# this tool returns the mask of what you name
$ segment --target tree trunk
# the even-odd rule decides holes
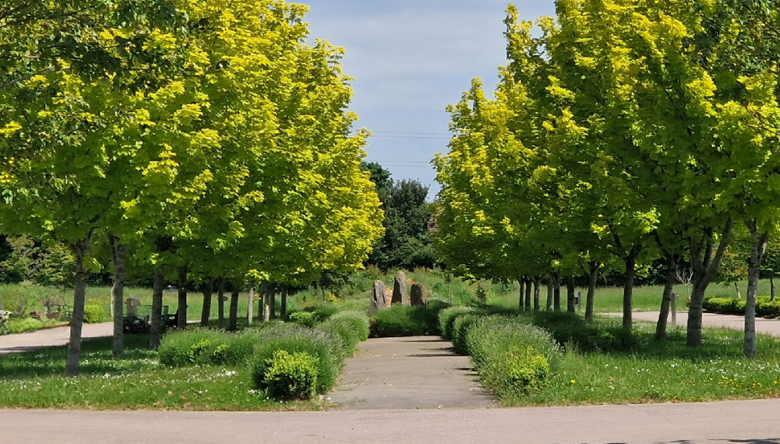
[[[211,306],[212,301],[213,285],[213,279],[208,278],[202,287],[203,298],[203,302],[201,318],[201,327],[208,327],[209,325]]]
[[[689,239],[690,243],[691,259],[694,276],[687,325],[687,345],[693,347],[702,346],[702,316],[704,295],[708,285],[716,276],[726,249],[729,243],[734,223],[733,218],[730,217],[724,228],[716,254],[712,256],[714,238],[712,229],[707,229],[704,234],[705,238],[703,249],[700,245],[700,241],[693,237]]]
[[[80,353],[86,290],[86,271],[84,267],[84,259],[87,254],[91,239],[91,232],[87,237],[79,241],[71,247],[75,257],[76,266],[74,298],[66,363],[66,376],[77,376],[79,372]]]
[[[595,290],[598,274],[601,264],[594,261],[590,263],[590,269],[589,282],[586,303],[585,318],[587,323],[594,323],[594,310]]]
[[[534,311],[538,312],[539,310],[540,312],[540,304],[541,306],[540,296],[541,278],[539,277],[535,277],[534,280],[534,288],[533,292],[534,302]]]
[[[738,299],[742,300],[741,299],[741,292],[739,287],[738,282],[734,282],[734,284]]]
[[[225,281],[224,277],[219,279],[218,290],[218,328],[224,328],[224,305],[225,300],[224,299]]]
[[[632,301],[634,281],[636,269],[635,256],[633,252],[625,259],[626,271],[626,280],[624,288],[623,301],[623,329],[629,331],[632,329]]]
[[[769,236],[767,232],[759,233],[755,224],[751,222],[748,225],[751,232],[751,254],[749,262],[749,271],[748,286],[745,315],[744,355],[749,358],[755,358],[757,353],[756,346],[756,335],[755,328],[756,306],[757,293],[760,274],[760,268],[762,259],[767,247]]]
[[[553,279],[554,309],[557,313],[561,311],[561,277],[560,272],[556,272],[553,275]]]
[[[548,277],[547,292],[546,307],[546,311],[553,311],[553,302],[554,284],[554,280],[555,280],[554,276],[551,272]]]
[[[576,289],[575,284],[574,277],[570,277],[567,281],[567,312],[571,313],[575,313],[576,311],[575,295]]]
[[[519,289],[519,300],[518,307],[520,312],[524,311],[524,289],[525,283],[523,279],[518,279]]]
[[[186,328],[188,316],[187,315],[187,284],[188,286],[187,277],[187,265],[179,266],[178,273],[178,292],[177,321],[177,328],[182,329]]]
[[[288,290],[288,286],[284,285],[281,289],[281,299],[280,316],[282,320],[287,320],[287,312]]]
[[[124,291],[126,246],[119,241],[119,239],[109,233],[108,238],[112,261],[114,269],[114,279],[111,292],[113,308],[112,313],[114,326],[113,331],[113,343],[112,352],[114,359],[120,359],[123,354],[123,344],[124,322],[123,310],[124,306]]]
[[[529,313],[532,309],[532,283],[531,279],[525,279],[525,310]]]
[[[270,315],[270,319],[273,320],[277,319],[276,312],[276,284],[269,284],[269,299]]]
[[[239,286],[235,283],[231,283],[231,296],[229,312],[229,318],[228,331],[233,332],[237,330],[237,318],[238,314],[239,294]]]
[[[770,301],[774,302],[775,298],[775,291],[774,280],[775,272],[771,270],[770,275]]]
[[[254,298],[255,294],[254,287],[254,282],[251,282],[250,285],[248,299],[247,317],[248,325],[251,325],[253,321],[253,316]]]
[[[264,306],[263,307],[263,318],[264,322],[269,322],[271,319],[271,306],[270,308],[271,301],[271,297],[270,295],[273,291],[273,284],[269,283],[265,283],[265,289],[264,294],[262,298]]]
[[[677,327],[677,303],[679,296],[676,292],[672,292],[671,297],[671,321],[672,327]]]
[[[149,345],[150,349],[156,350],[160,344],[162,332],[162,310],[163,298],[164,276],[162,264],[155,265],[153,285],[152,306],[151,321]]]
[[[661,307],[657,323],[656,334],[656,339],[661,340],[665,340],[667,337],[667,321],[672,300],[675,296],[673,292],[674,285],[676,281],[676,262],[673,255],[667,256],[668,267],[663,294]]]

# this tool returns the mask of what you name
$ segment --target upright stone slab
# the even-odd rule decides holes
[[[427,301],[423,284],[413,284],[411,288],[411,306],[427,306]]]
[[[377,314],[380,309],[387,307],[387,304],[385,294],[385,284],[381,281],[375,281],[371,292],[370,303],[370,313],[372,316]]]
[[[403,272],[399,271],[396,276],[394,280],[394,285],[392,299],[392,303],[393,305],[397,304],[410,305],[409,297],[406,285],[406,278]]]

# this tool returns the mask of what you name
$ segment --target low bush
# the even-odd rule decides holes
[[[168,366],[177,367],[196,364],[207,364],[212,362],[212,357],[216,349],[220,346],[227,343],[226,334],[222,332],[202,329],[185,329],[187,330],[170,331],[165,334],[158,349],[158,355],[161,364]]]
[[[258,384],[261,389],[265,390],[273,399],[287,399],[308,400],[315,396],[317,390],[318,358],[304,352],[289,353],[281,348],[273,352],[272,357],[266,360],[265,371]]]
[[[703,307],[708,312],[723,314],[744,315],[746,308],[746,300],[742,299],[728,298],[709,298],[704,300]],[[756,315],[762,317],[776,317],[780,316],[780,301],[771,301],[771,297],[759,296],[756,302]]]
[[[369,332],[370,322],[369,318],[365,313],[357,311],[342,311],[332,316],[331,319],[336,319],[344,322],[350,325],[351,327],[356,333],[360,342],[367,340],[369,336]]]
[[[452,343],[457,353],[464,355],[469,355],[467,340],[466,342],[468,330],[482,318],[487,316],[481,313],[470,313],[461,315],[455,318],[452,329]]]
[[[42,321],[30,318],[16,319],[10,318],[5,325],[5,333],[2,333],[2,325],[0,325],[0,334],[16,334],[40,330],[47,327],[52,327],[58,325],[56,321]]]
[[[208,359],[212,364],[234,366],[246,364],[252,356],[255,346],[259,343],[260,334],[258,331],[248,330],[237,333],[223,333],[213,339],[214,346],[209,348],[207,352]]]
[[[562,355],[561,349],[549,333],[537,327],[521,322],[518,318],[494,315],[477,317],[466,330],[466,347],[470,353],[473,364],[485,386],[500,397],[525,393],[530,389],[541,387],[553,368],[560,362]]]
[[[341,341],[347,355],[352,355],[361,341],[358,335],[359,333],[354,329],[352,324],[342,319],[331,318],[320,324],[317,328],[330,333],[338,337]]]
[[[90,324],[103,322],[106,317],[106,313],[103,307],[99,305],[85,305],[84,310],[84,316],[83,318],[84,322]]]
[[[316,392],[322,394],[328,392],[333,386],[340,371],[343,366],[345,357],[342,340],[330,333],[317,329],[310,329],[292,324],[282,324],[270,327],[260,331],[259,342],[251,359],[251,372],[256,388],[262,388],[267,370],[275,352],[279,350],[283,350],[290,354],[305,353],[316,358],[317,366]]]
[[[315,308],[312,313],[316,322],[324,322],[332,316],[339,312],[339,307],[335,304],[324,304]]]
[[[447,304],[436,300],[430,300],[427,306],[417,306],[411,307],[398,304],[379,311],[374,318],[374,327],[377,337],[383,337],[422,336],[439,334],[438,319],[438,313],[442,310],[447,307]]]
[[[289,321],[296,324],[308,327],[313,327],[317,322],[314,312],[293,312],[289,314]]]
[[[439,330],[443,339],[452,340],[452,333],[453,325],[457,317],[474,312],[476,308],[465,306],[453,306],[440,311],[438,317]]]

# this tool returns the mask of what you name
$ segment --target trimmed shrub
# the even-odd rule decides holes
[[[342,321],[350,325],[351,327],[356,333],[360,342],[367,340],[369,336],[370,326],[369,318],[365,313],[357,311],[342,311],[332,316],[330,319]]]
[[[464,355],[470,355],[466,339],[468,330],[482,318],[486,316],[484,314],[472,313],[470,314],[464,314],[455,318],[452,329],[452,339],[453,345],[457,353]]]
[[[106,317],[106,313],[102,306],[98,305],[85,305],[84,310],[84,315],[83,319],[85,323],[91,324],[103,322]]]
[[[237,333],[223,333],[213,339],[213,346],[209,347],[207,353],[210,362],[219,365],[227,365],[234,366],[246,364],[251,357],[254,351],[254,347],[258,344],[260,335],[257,331],[248,330]]]
[[[341,339],[345,352],[349,355],[353,354],[356,349],[357,345],[361,342],[359,336],[358,337],[359,332],[355,330],[350,322],[342,319],[331,318],[318,326],[317,328],[333,334]]]
[[[317,389],[318,359],[305,352],[299,352],[289,353],[281,348],[273,352],[272,357],[266,360],[265,372],[260,380],[259,387],[264,390],[274,399],[292,399],[307,400],[315,396]]]
[[[379,311],[374,317],[375,330],[378,337],[422,336],[435,334],[438,330],[431,318],[430,312],[427,307],[420,306],[411,307],[398,304]]]
[[[159,359],[161,364],[174,367],[198,364],[207,364],[212,362],[212,356],[215,349],[221,345],[226,343],[225,333],[201,329],[186,329],[188,330],[170,331],[163,336],[158,352]]]
[[[338,306],[334,304],[324,304],[315,308],[312,313],[316,322],[324,322],[339,311]]]
[[[306,353],[316,358],[317,362],[317,373],[316,392],[322,394],[328,392],[333,386],[340,371],[343,366],[345,357],[342,340],[330,333],[317,329],[310,329],[293,324],[281,324],[269,327],[259,332],[259,343],[256,347],[250,363],[254,383],[256,388],[262,388],[269,361],[276,350],[284,350],[290,354],[299,353]]]
[[[744,315],[746,308],[746,300],[742,299],[728,298],[707,298],[703,304],[703,308],[709,312],[723,314]],[[756,302],[756,315],[762,317],[776,317],[780,316],[780,301],[771,301],[769,296],[759,296]]]
[[[453,306],[440,311],[438,317],[439,329],[443,338],[448,340],[452,340],[452,331],[454,322],[458,316],[475,312],[476,308],[465,306]]]
[[[308,327],[313,327],[317,322],[315,318],[315,314],[312,312],[293,312],[289,314],[289,321],[296,324],[301,325]]]
[[[467,348],[471,354],[471,359],[485,387],[501,397],[512,394],[516,395],[541,386],[552,370],[560,361],[562,354],[561,349],[550,334],[540,328],[521,322],[518,318],[494,315],[479,317],[466,331]]]

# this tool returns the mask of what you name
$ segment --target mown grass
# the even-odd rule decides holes
[[[142,335],[127,335],[125,340],[126,352],[124,360],[111,359],[111,338],[84,341],[82,345],[81,374],[76,378],[63,377],[67,347],[52,347],[29,352],[0,356],[0,408],[24,408],[89,409],[97,410],[116,409],[157,410],[234,411],[318,410],[322,408],[318,401],[304,402],[275,402],[253,389],[250,371],[246,366],[227,367],[206,365],[178,368],[164,367],[160,365],[156,352],[147,349],[148,336]]]
[[[671,329],[667,342],[654,340],[654,323],[636,323],[632,346],[622,350],[604,350],[580,351],[572,341],[566,344],[566,353],[555,372],[541,388],[501,399],[504,406],[535,406],[677,402],[699,402],[719,400],[768,398],[780,397],[780,341],[773,337],[758,335],[759,356],[755,359],[747,359],[742,356],[743,338],[742,332],[726,329],[705,329],[703,333],[704,346],[697,348],[687,347],[684,329]],[[615,320],[598,319],[597,330],[608,331],[619,327]]]

